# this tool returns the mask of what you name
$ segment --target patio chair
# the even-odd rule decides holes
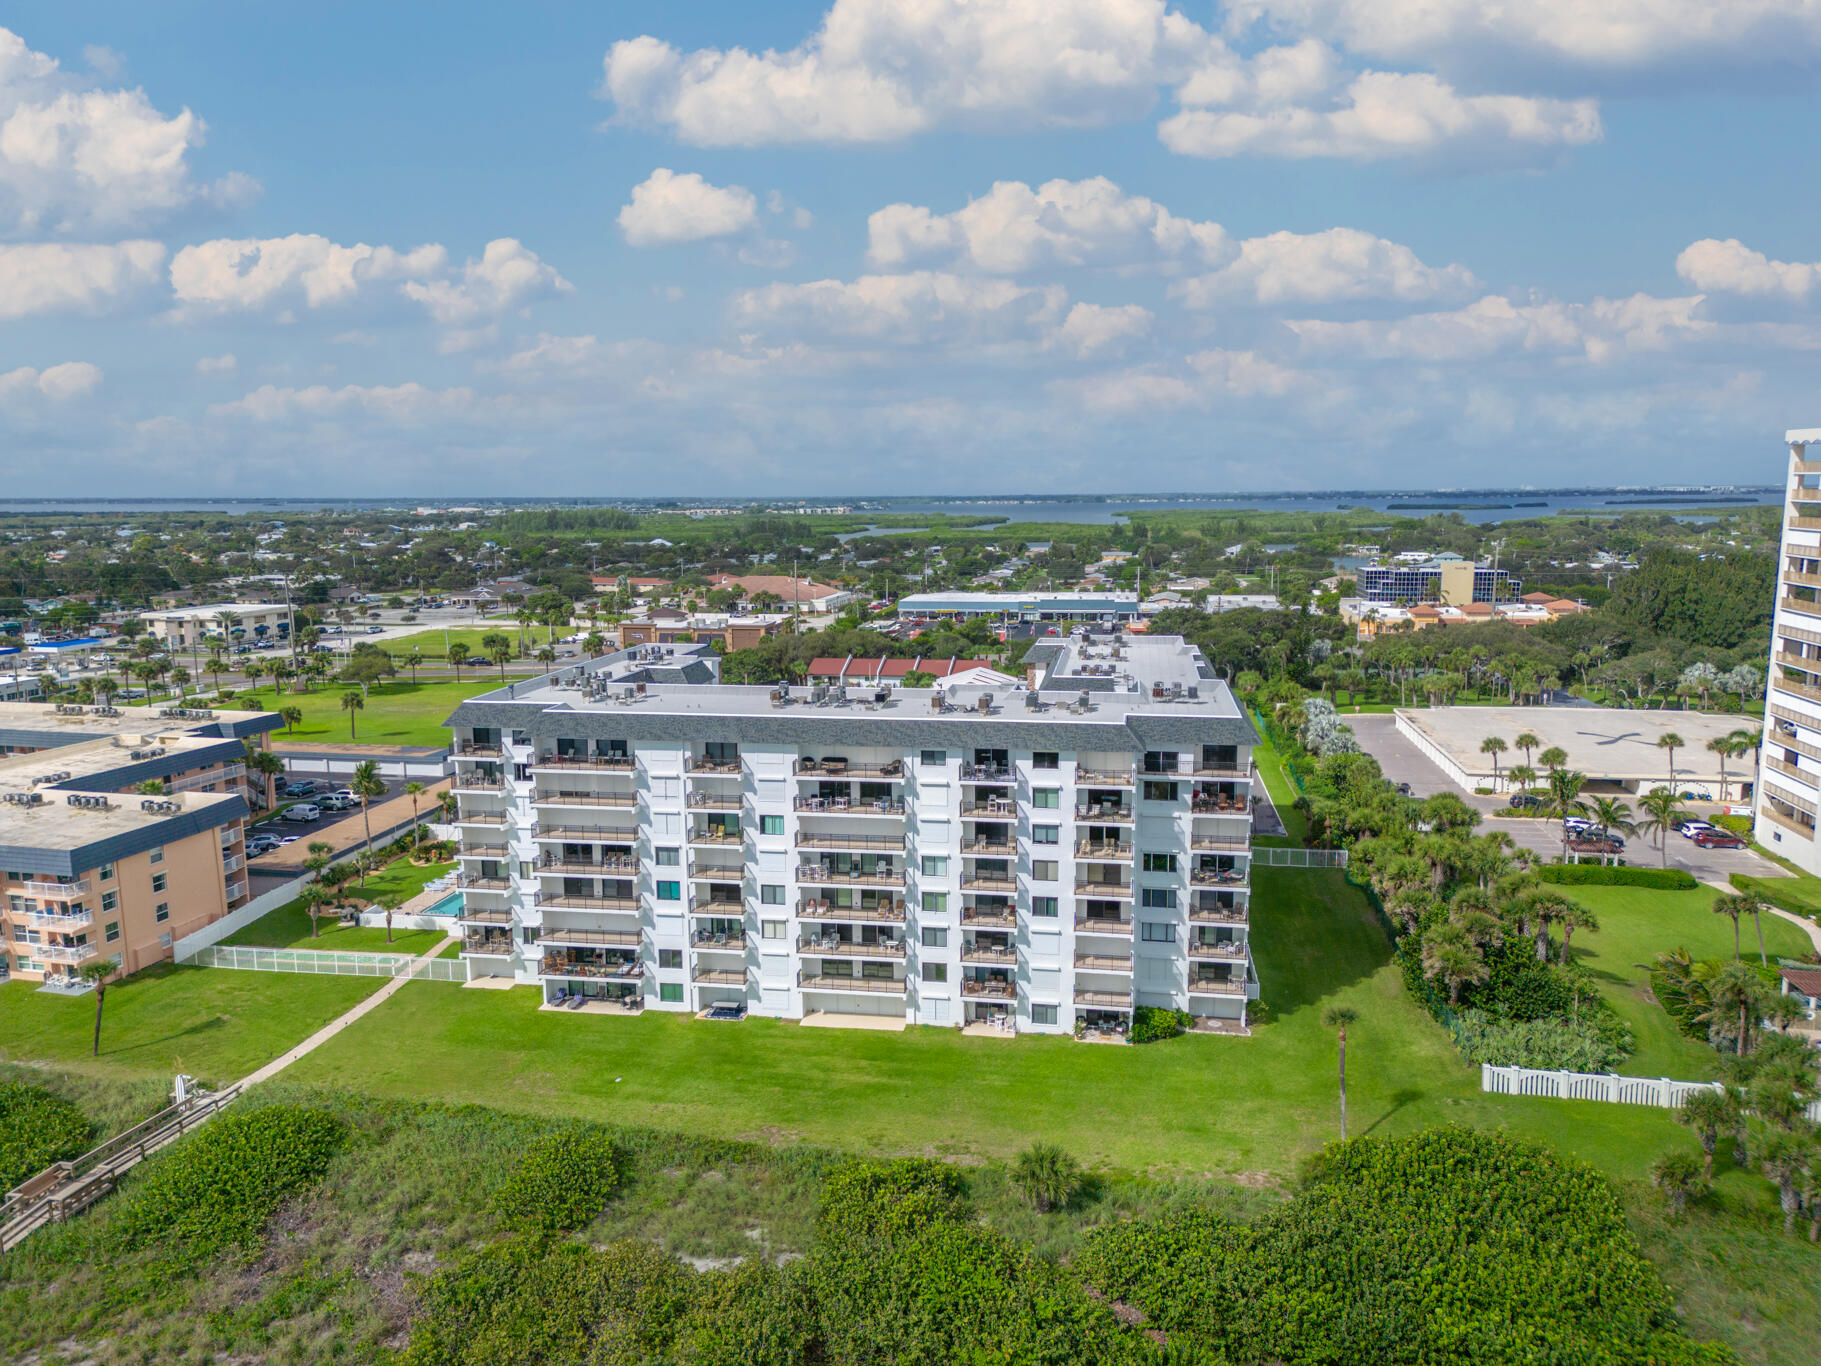
[[[573,994],[566,1004],[565,1008],[569,1010],[575,1010],[579,1009],[584,1005],[586,998],[581,994]]]

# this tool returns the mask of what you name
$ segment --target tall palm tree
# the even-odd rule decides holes
[[[1441,980],[1447,986],[1450,1007],[1458,1005],[1461,991],[1464,985],[1482,983],[1488,979],[1489,971],[1482,955],[1460,926],[1445,923],[1429,930],[1423,937],[1422,966],[1425,977]]]
[[[1553,746],[1542,751],[1538,757],[1537,762],[1541,764],[1546,771],[1553,772],[1566,766],[1568,758],[1565,750]]]
[[[1323,1017],[1325,1026],[1336,1030],[1337,1036],[1339,1067],[1339,1104],[1340,1138],[1344,1142],[1347,1136],[1346,1048],[1347,1038],[1347,1027],[1357,1021],[1357,1012],[1350,1007],[1338,1005],[1327,1008]]]
[[[1520,733],[1512,742],[1515,747],[1524,751],[1526,765],[1530,764],[1532,760],[1532,751],[1541,747],[1541,739],[1535,734],[1527,730]]]
[[[1640,798],[1639,807],[1644,817],[1637,825],[1638,829],[1654,838],[1660,850],[1662,867],[1667,867],[1667,834],[1689,817],[1687,811],[1680,807],[1676,795],[1670,788],[1655,787]]]
[[[300,724],[304,716],[302,709],[294,705],[289,705],[278,709],[278,713],[285,722],[285,730],[287,734],[292,733],[296,725]]]
[[[1638,828],[1633,820],[1630,806],[1621,799],[1596,796],[1589,800],[1590,818],[1594,820],[1603,834],[1633,835]]]
[[[1735,946],[1735,960],[1741,959],[1740,936],[1740,926],[1743,916],[1757,912],[1758,904],[1756,898],[1744,893],[1732,893],[1717,896],[1711,908],[1713,913],[1730,919],[1734,928]]]
[[[1518,791],[1527,793],[1534,784],[1537,777],[1537,771],[1528,764],[1519,764],[1512,766],[1508,773],[1509,781]]]
[[[350,737],[352,741],[355,737],[355,714],[364,707],[364,699],[359,689],[349,689],[343,693],[340,702],[341,709],[348,713],[350,722]]]
[[[464,643],[457,642],[449,647],[446,658],[453,667],[456,681],[460,680],[461,667],[471,653],[470,648]]]
[[[1700,1143],[1704,1157],[1704,1174],[1710,1181],[1713,1174],[1713,1160],[1720,1134],[1735,1129],[1740,1119],[1737,1100],[1729,1090],[1702,1089],[1688,1093],[1676,1113],[1677,1121],[1693,1129]]]
[[[1784,1232],[1791,1233],[1800,1205],[1797,1188],[1801,1174],[1815,1159],[1812,1140],[1808,1136],[1791,1133],[1773,1132],[1762,1146],[1758,1159],[1760,1170],[1779,1190],[1780,1205],[1784,1216]]]
[[[1585,775],[1576,771],[1554,768],[1549,773],[1543,812],[1546,819],[1555,819],[1565,822],[1574,816],[1586,816],[1589,804],[1579,795],[1585,783]],[[1565,823],[1561,828],[1562,860],[1566,862],[1568,831]]]
[[[413,846],[417,843],[420,832],[419,817],[419,797],[426,789],[426,785],[420,781],[413,780],[406,783],[405,792],[411,799],[413,815]]]
[[[1569,910],[1559,919],[1564,931],[1560,952],[1560,962],[1564,965],[1572,964],[1570,941],[1574,932],[1582,928],[1597,932],[1600,928],[1598,918],[1590,908],[1570,898],[1563,898],[1564,904]]]
[[[272,780],[285,771],[282,759],[270,750],[249,740],[244,743],[245,755],[244,763],[248,773],[259,776],[261,786],[265,791],[263,804],[270,805]]]
[[[349,786],[362,803],[363,826],[365,833],[364,850],[371,851],[372,841],[370,822],[370,808],[373,799],[383,796],[386,791],[386,784],[379,774],[377,761],[367,760],[358,765],[353,774]],[[360,881],[364,892],[366,870],[363,865]]]
[[[1726,771],[1726,760],[1738,754],[1733,735],[1713,736],[1706,741],[1705,749],[1717,757],[1719,764],[1719,801],[1726,802],[1728,795],[1728,779]]]
[[[1493,787],[1496,792],[1500,782],[1499,765],[1499,756],[1508,750],[1507,742],[1497,736],[1488,736],[1483,739],[1479,751],[1491,757],[1493,768]]]
[[[1668,784],[1672,791],[1675,787],[1674,753],[1677,749],[1685,746],[1685,741],[1676,733],[1672,731],[1661,735],[1657,742],[1657,748],[1666,751],[1668,766]]]
[[[89,962],[82,965],[79,971],[80,978],[94,987],[96,1005],[92,1043],[92,1056],[98,1057],[105,995],[108,980],[121,966],[110,957]]]
[[[499,668],[501,680],[505,680],[505,666],[512,647],[512,640],[505,633],[491,632],[482,636],[480,643],[483,649],[492,653]]]

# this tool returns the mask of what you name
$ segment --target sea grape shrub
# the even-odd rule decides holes
[[[1092,1233],[1075,1266],[1088,1285],[1139,1308],[1176,1343],[1179,1338],[1238,1361],[1441,1363],[1464,1361],[1653,1362],[1678,1366],[1735,1361],[1730,1349],[1682,1337],[1668,1290],[1632,1239],[1613,1188],[1588,1168],[1495,1134],[1441,1127],[1398,1141],[1363,1139],[1332,1146],[1309,1166],[1302,1189],[1289,1202],[1251,1225],[1234,1225],[1202,1210],[1108,1227]]]
[[[286,1104],[228,1113],[214,1119],[150,1164],[145,1179],[136,1183],[119,1209],[111,1231],[127,1250],[159,1245],[166,1260],[175,1263],[196,1263],[232,1246],[250,1246],[285,1201],[313,1187],[345,1140],[346,1126],[330,1112],[306,1106]]]
[[[529,1232],[558,1233],[582,1228],[599,1215],[621,1186],[620,1155],[613,1144],[580,1128],[558,1130],[532,1143],[510,1176],[495,1193],[494,1206],[507,1226]]]
[[[1140,1006],[1134,1010],[1128,1038],[1131,1043],[1137,1044],[1175,1037],[1193,1024],[1193,1017],[1187,1012],[1169,1008]]]
[[[8,1190],[55,1162],[78,1156],[88,1148],[94,1128],[78,1106],[48,1090],[22,1082],[0,1083],[0,1192]]]
[[[696,1279],[693,1305],[680,1330],[674,1355],[689,1366],[801,1366],[820,1358],[813,1356],[815,1325],[814,1305],[805,1276],[796,1263],[781,1266],[755,1257],[732,1268],[707,1272]]]
[[[825,1178],[818,1215],[818,1232],[823,1239],[837,1240],[845,1236],[896,1237],[914,1233],[934,1223],[967,1217],[960,1176],[954,1169],[929,1159],[904,1158],[888,1161],[858,1161],[838,1168]]]

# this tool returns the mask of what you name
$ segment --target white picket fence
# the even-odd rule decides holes
[[[469,979],[469,964],[463,959],[432,959],[420,962],[408,955],[329,951],[251,946],[212,946],[201,949],[188,961],[197,966],[250,971],[394,978],[408,974],[413,980],[465,982]]]
[[[1258,865],[1303,868],[1344,868],[1348,866],[1348,851],[1343,849],[1316,849],[1254,845],[1250,851],[1253,862]]]
[[[1720,1083],[1620,1076],[1615,1074],[1595,1074],[1482,1064],[1482,1091],[1489,1093],[1644,1105],[1662,1108],[1679,1108],[1689,1094],[1702,1090],[1719,1091]],[[1821,1123],[1821,1100],[1807,1108],[1808,1119]]]

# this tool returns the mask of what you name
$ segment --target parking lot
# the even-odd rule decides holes
[[[1377,759],[1386,778],[1395,783],[1407,783],[1417,797],[1448,791],[1487,814],[1482,830],[1496,829],[1509,835],[1519,845],[1547,858],[1560,857],[1562,850],[1560,822],[1491,815],[1495,811],[1509,810],[1508,797],[1482,797],[1463,791],[1396,729],[1394,715],[1363,713],[1345,718],[1365,751]],[[1785,876],[1784,870],[1747,849],[1701,849],[1688,839],[1672,832],[1667,838],[1667,867],[1684,869],[1703,882],[1725,882],[1734,872],[1767,877]],[[1625,862],[1637,866],[1664,866],[1664,857],[1646,835],[1626,837]],[[1717,803],[1687,803],[1691,815],[1708,818],[1722,809]]]
[[[332,845],[337,855],[362,843],[366,836],[359,804],[344,812],[324,811],[316,822],[292,822],[276,816],[257,823],[249,833],[268,832],[294,841],[275,850],[249,859],[247,868],[254,877],[290,879],[300,873],[308,843],[322,841]],[[371,815],[372,831],[377,842],[383,832],[408,823],[412,816],[411,804],[404,791],[406,779],[388,780],[386,797],[374,799]],[[419,818],[429,821],[436,810],[440,794],[440,783],[435,790],[427,790],[416,799]],[[337,790],[346,784],[339,780],[318,780],[318,794]],[[299,803],[314,804],[311,796],[298,799]]]

